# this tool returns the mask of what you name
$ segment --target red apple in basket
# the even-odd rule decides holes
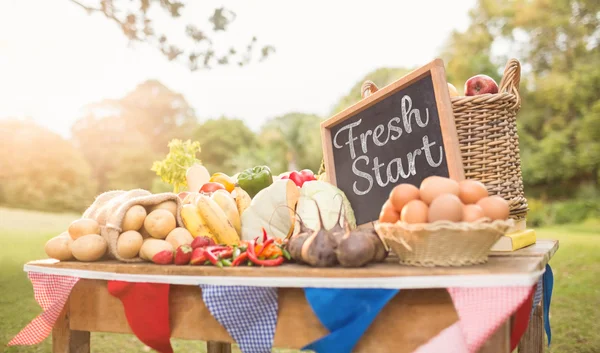
[[[494,94],[498,93],[498,86],[494,79],[486,75],[476,75],[467,80],[465,84],[465,96],[472,96],[486,94]]]

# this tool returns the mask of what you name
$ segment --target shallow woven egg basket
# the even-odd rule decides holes
[[[476,222],[457,222],[441,221],[423,224],[408,224],[400,221],[396,223],[379,223],[375,225],[376,232],[385,239],[386,243],[398,257],[399,263],[405,265],[424,267],[447,266],[465,266],[485,263],[488,259],[489,250],[508,229],[514,225],[514,220],[498,220],[491,222],[487,219]]]

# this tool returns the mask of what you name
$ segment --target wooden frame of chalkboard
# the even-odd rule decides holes
[[[465,178],[443,61],[436,59],[365,98],[325,121],[321,125],[322,143],[325,169],[330,182],[345,192],[354,210],[358,226],[378,220],[380,209],[395,185],[409,182],[418,187],[423,179],[432,175],[444,176],[459,181]]]

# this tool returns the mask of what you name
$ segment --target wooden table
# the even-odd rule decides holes
[[[62,313],[53,330],[53,353],[90,353],[90,332],[131,333],[120,301],[108,293],[107,280],[159,282],[173,284],[169,295],[172,337],[177,338],[208,341],[209,353],[224,353],[230,351],[231,336],[212,316],[202,301],[201,290],[196,284],[248,285],[278,287],[279,310],[274,342],[275,347],[298,349],[328,333],[314,314],[304,296],[302,287],[393,288],[404,289],[390,301],[366,332],[357,345],[355,352],[381,352],[410,353],[459,319],[445,287],[462,287],[523,286],[534,285],[542,274],[547,263],[558,248],[558,242],[553,240],[538,240],[537,244],[512,253],[492,253],[487,264],[458,268],[420,268],[397,265],[392,259],[385,263],[358,269],[317,269],[291,264],[275,268],[228,268],[181,266],[161,266],[147,263],[139,264],[126,264],[112,261],[91,263],[36,261],[24,265],[26,271],[76,276],[82,278],[74,287]],[[506,322],[479,351],[508,353],[510,338],[510,323]]]

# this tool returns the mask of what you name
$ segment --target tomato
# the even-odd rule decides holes
[[[224,190],[226,189],[225,186],[219,183],[213,182],[210,182],[203,184],[199,192],[204,193],[211,193],[217,190],[223,189]]]

